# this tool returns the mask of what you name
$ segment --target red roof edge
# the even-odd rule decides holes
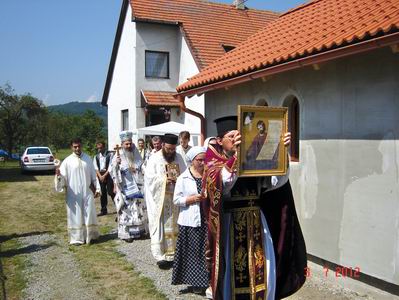
[[[361,42],[338,48],[313,55],[293,60],[288,62],[252,72],[236,77],[217,82],[207,85],[203,85],[189,90],[183,91],[177,90],[177,95],[184,97],[199,94],[218,89],[232,86],[255,79],[280,73],[291,70],[297,69],[302,67],[325,62],[355,54],[361,53],[392,45],[399,43],[399,32],[395,32],[384,36]]]

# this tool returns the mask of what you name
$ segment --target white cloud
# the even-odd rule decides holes
[[[97,101],[97,97],[96,93],[93,93],[92,95],[87,98],[84,102],[97,102],[98,100]]]

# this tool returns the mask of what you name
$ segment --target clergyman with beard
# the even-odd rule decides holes
[[[146,206],[143,196],[143,176],[141,172],[141,168],[143,161],[141,156],[137,148],[132,141],[132,132],[128,131],[121,131],[120,136],[122,145],[122,149],[118,150],[112,159],[111,173],[114,183],[116,192],[115,201],[118,217],[118,237],[127,242],[131,242],[135,239],[148,235],[148,223]]]
[[[145,197],[148,210],[148,214],[151,243],[151,251],[159,267],[163,269],[172,267],[178,230],[177,221],[179,210],[173,203],[173,197],[176,180],[179,175],[186,170],[186,166],[184,160],[180,154],[176,153],[176,148],[178,137],[173,134],[165,134],[163,137],[162,149],[151,156],[147,163],[145,174]]]

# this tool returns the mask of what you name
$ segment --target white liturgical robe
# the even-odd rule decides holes
[[[61,176],[55,176],[55,188],[57,192],[63,192],[66,187],[67,221],[70,243],[77,244],[90,243],[91,240],[98,238],[99,234],[97,226],[96,212],[95,208],[93,191],[90,188],[91,183],[96,188],[96,175],[92,159],[84,153],[79,156],[73,153],[65,158],[60,167]]]
[[[145,199],[147,206],[151,243],[151,250],[154,257],[157,261],[173,261],[176,240],[178,231],[177,220],[179,211],[178,207],[173,204],[173,200],[174,184],[167,184],[166,165],[169,165],[164,158],[161,150],[152,155],[149,159],[146,167],[144,183],[145,189]],[[172,164],[178,165],[179,173],[185,172],[186,167],[185,163],[180,154],[176,153],[175,159]],[[177,178],[179,174],[175,174]]]

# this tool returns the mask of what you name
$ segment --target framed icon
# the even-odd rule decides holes
[[[174,182],[176,182],[177,178],[180,174],[180,172],[179,165],[175,163],[165,164],[167,178]]]
[[[284,145],[283,137],[288,128],[288,109],[284,107],[274,107],[260,106],[238,105],[238,130],[240,131],[242,141],[238,151],[238,176],[261,176],[282,175],[286,174],[288,160],[287,149]]]

